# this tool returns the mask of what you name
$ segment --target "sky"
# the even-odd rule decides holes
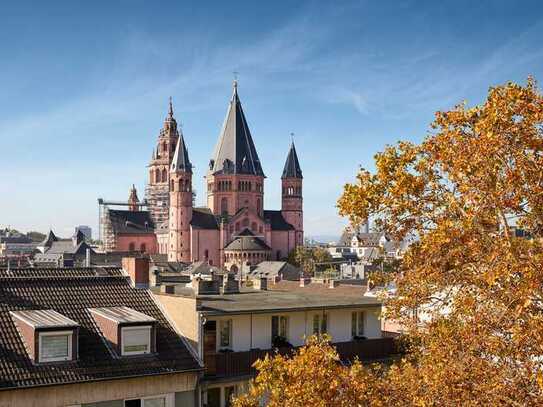
[[[51,228],[62,237],[71,235],[75,225],[90,225],[97,237],[99,197],[109,200],[125,200],[133,183],[143,199],[148,163],[166,114],[170,95],[173,99],[176,120],[180,121],[194,170],[193,182],[199,206],[204,203],[204,175],[223,121],[232,89],[233,72],[238,72],[239,94],[265,174],[265,208],[280,209],[280,177],[293,133],[304,176],[304,229],[307,236],[338,236],[346,222],[337,213],[336,202],[345,183],[353,181],[360,167],[373,169],[373,155],[399,140],[421,141],[428,133],[435,111],[448,109],[465,100],[469,106],[483,102],[489,87],[512,81],[524,83],[529,74],[543,81],[543,3],[539,1],[269,1],[215,1],[205,2],[125,0],[32,2],[0,0],[0,226],[45,232]]]

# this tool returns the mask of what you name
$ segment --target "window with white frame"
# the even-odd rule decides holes
[[[151,326],[139,326],[135,327],[125,327],[121,328],[121,335],[122,349],[121,354],[124,356],[146,354],[151,352]]]
[[[124,402],[124,407],[173,407],[175,398],[173,393],[169,393],[171,394],[158,395],[133,399],[126,399]]]
[[[328,324],[328,316],[325,312],[321,314],[315,314],[313,317],[313,334],[317,335],[327,333],[328,329],[327,330]]]
[[[360,337],[364,336],[364,321],[365,317],[364,312],[360,311],[356,312],[352,312],[351,324],[352,336],[354,338]]]
[[[275,338],[280,337],[288,340],[288,316],[272,316],[272,342]]]
[[[219,343],[221,348],[225,348],[230,349],[232,346],[232,319],[228,319],[224,320],[219,320]]]
[[[73,331],[57,331],[55,332],[43,332],[39,333],[39,362],[67,361],[72,359],[72,341]]]

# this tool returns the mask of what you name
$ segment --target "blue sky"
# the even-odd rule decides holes
[[[97,198],[127,199],[129,186],[135,182],[141,198],[146,180],[146,167],[167,110],[168,96],[173,96],[176,119],[181,120],[191,159],[195,167],[194,186],[198,193],[197,204],[203,204],[203,175],[219,133],[231,93],[232,71],[239,71],[239,92],[266,176],[265,205],[271,209],[280,207],[280,175],[293,131],[304,175],[305,230],[308,235],[338,235],[345,221],[338,217],[335,204],[344,183],[353,180],[359,166],[372,168],[372,155],[400,139],[422,140],[437,109],[448,109],[464,99],[470,104],[481,103],[489,87],[509,80],[524,82],[529,73],[543,81],[543,3],[536,1],[414,1],[254,2],[110,1],[0,2],[0,225],[45,231],[52,227],[61,235],[69,235],[76,224],[89,224],[97,233]]]

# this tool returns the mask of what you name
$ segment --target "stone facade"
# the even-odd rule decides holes
[[[190,161],[186,141],[175,120],[171,100],[168,114],[160,133],[149,166],[149,179],[146,189],[146,198],[149,215],[152,221],[154,245],[145,241],[146,252],[168,254],[168,261],[188,262],[207,261],[212,265],[221,266],[234,270],[249,264],[253,265],[265,260],[277,260],[286,258],[291,250],[303,243],[303,217],[302,174],[294,144],[290,146],[281,179],[282,195],[281,210],[265,210],[263,205],[265,176],[238,95],[236,82],[222,128],[205,177],[207,188],[207,206],[202,208],[195,207],[192,183],[192,165]],[[130,207],[136,210],[137,196],[134,188],[130,195]]]

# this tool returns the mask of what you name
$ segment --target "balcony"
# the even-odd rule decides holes
[[[256,375],[256,370],[252,366],[256,360],[264,358],[266,354],[273,354],[275,351],[270,349],[266,350],[255,349],[243,352],[209,353],[204,355],[205,373],[206,379]],[[384,337],[382,338],[334,343],[341,360],[347,363],[353,360],[357,357],[362,361],[368,361],[388,358],[397,353],[397,347],[394,338],[390,337]],[[291,353],[297,348],[281,348],[276,351],[284,355]]]

